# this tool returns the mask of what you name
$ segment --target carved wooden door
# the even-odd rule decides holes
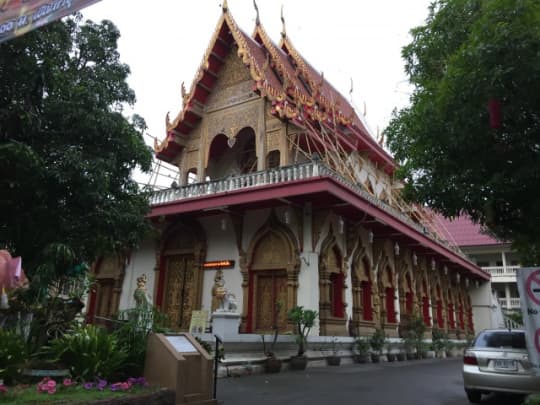
[[[95,324],[101,324],[106,325],[106,320],[101,318],[110,318],[116,310],[115,308],[112,308],[112,296],[113,292],[114,280],[112,279],[101,279],[97,281],[97,292],[95,317]]]
[[[255,332],[272,332],[273,328],[274,322],[277,321],[280,332],[286,331],[287,327],[287,279],[286,272],[282,271],[270,271],[268,272],[259,272],[256,278],[255,319]],[[278,313],[276,303],[281,302],[281,308]]]
[[[169,319],[171,327],[175,329],[188,330],[191,317],[191,312],[195,309],[196,292],[197,288],[195,282],[193,260],[193,255],[176,255],[168,257],[165,311]]]

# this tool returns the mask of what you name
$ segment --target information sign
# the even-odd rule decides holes
[[[197,352],[197,350],[192,344],[185,336],[178,335],[167,335],[166,338],[168,342],[172,345],[177,352],[182,353],[188,353]]]

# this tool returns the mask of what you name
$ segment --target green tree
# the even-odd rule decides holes
[[[512,241],[517,249],[535,256],[540,250],[540,117],[540,3],[536,0],[436,0],[430,8],[425,25],[412,29],[412,42],[403,49],[405,69],[414,88],[410,106],[395,113],[385,132],[389,147],[401,165],[400,174],[406,181],[405,197],[423,203],[450,217],[465,213],[484,226],[500,239]]]
[[[128,66],[120,62],[117,44],[120,33],[111,21],[82,23],[78,15],[52,24],[0,45],[0,246],[7,246],[14,254],[23,256],[25,268],[31,280],[53,247],[64,246],[72,263],[92,262],[97,256],[109,251],[121,251],[136,245],[148,228],[144,218],[148,210],[147,194],[140,189],[130,175],[137,166],[147,172],[151,164],[151,154],[143,139],[144,120],[137,116],[127,119],[123,114],[123,106],[135,104],[135,96],[125,80],[130,72]]]

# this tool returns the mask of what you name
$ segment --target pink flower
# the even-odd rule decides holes
[[[67,387],[71,386],[75,384],[70,378],[66,378],[63,380],[63,384],[66,388]]]
[[[0,393],[7,393],[8,389],[7,388],[4,384],[0,384]]]
[[[37,391],[41,393],[45,393],[46,392],[50,394],[54,394],[56,391],[56,381],[48,377],[44,377],[41,382],[37,384]]]

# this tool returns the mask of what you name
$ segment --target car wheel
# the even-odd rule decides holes
[[[481,402],[481,391],[476,390],[466,389],[465,391],[468,399],[470,403],[474,403],[476,404]]]

